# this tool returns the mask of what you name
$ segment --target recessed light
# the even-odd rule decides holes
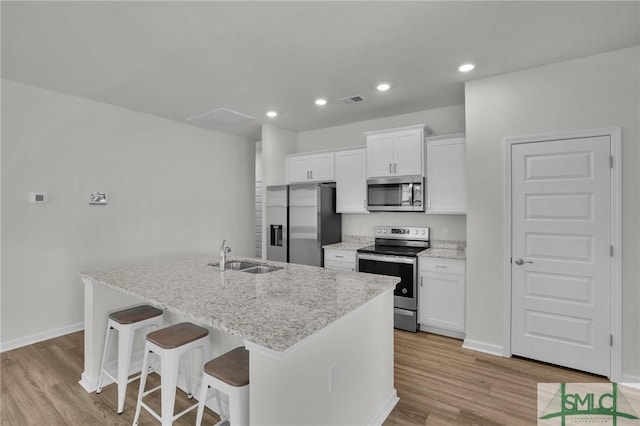
[[[386,91],[390,89],[390,85],[386,83],[382,83],[378,85],[377,88],[378,91]]]
[[[315,100],[315,104],[319,106],[323,106],[327,104],[327,101],[324,99],[320,98]]]
[[[476,65],[469,63],[461,65],[459,68],[458,68],[460,72],[468,72],[474,69]]]
[[[275,111],[268,111],[266,114],[268,117],[273,118],[277,116],[279,114]]]

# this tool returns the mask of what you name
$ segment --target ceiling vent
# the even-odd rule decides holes
[[[224,126],[240,124],[249,121],[254,120],[254,117],[249,116],[226,108],[217,108],[217,109],[201,114],[189,118],[186,120],[193,122],[213,126]]]
[[[349,104],[361,102],[365,100],[362,96],[358,95],[353,95],[355,96],[352,96],[344,98],[341,99],[342,102]]]

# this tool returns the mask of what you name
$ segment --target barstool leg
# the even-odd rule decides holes
[[[137,425],[142,406],[142,400],[148,373],[148,363],[149,351],[145,344],[143,361],[138,395],[135,414],[134,416],[133,425]]]
[[[163,358],[161,364],[161,410],[162,426],[171,426],[173,422],[175,398],[179,363],[179,355],[177,356],[171,351],[167,351],[163,354]]]
[[[97,394],[101,393],[102,389],[103,372],[104,370],[108,349],[108,345],[110,334],[111,329],[110,325],[110,321],[108,318],[107,322],[107,326],[104,346],[103,351],[102,361],[100,370],[99,379],[97,386],[96,392]]]
[[[229,418],[233,425],[234,426],[249,426],[249,390],[247,386],[241,388],[237,388],[234,393],[235,398],[229,397]]]
[[[209,387],[204,379],[202,382],[197,412],[196,422],[196,426],[200,426],[202,422],[203,415],[205,406],[207,399],[208,389]]]
[[[128,327],[121,327],[119,331],[118,342],[118,370],[117,374],[118,380],[118,415],[123,412],[131,359],[131,355],[135,331]]]

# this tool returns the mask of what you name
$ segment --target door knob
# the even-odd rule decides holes
[[[525,261],[524,259],[520,258],[519,258],[515,260],[516,265],[523,265],[524,263],[528,263],[533,264],[533,262],[531,261]]]

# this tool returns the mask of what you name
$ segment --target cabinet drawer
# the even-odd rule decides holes
[[[355,265],[356,260],[356,252],[351,250],[343,250],[329,249],[325,249],[325,264],[327,261],[353,263],[351,264]]]
[[[421,257],[419,260],[419,269],[422,271],[428,271],[448,273],[455,274],[465,275],[465,262],[460,260],[443,259],[435,258],[427,258]]]
[[[325,260],[324,268],[329,269],[350,272],[355,272],[355,263],[343,262],[338,262],[329,260]]]

